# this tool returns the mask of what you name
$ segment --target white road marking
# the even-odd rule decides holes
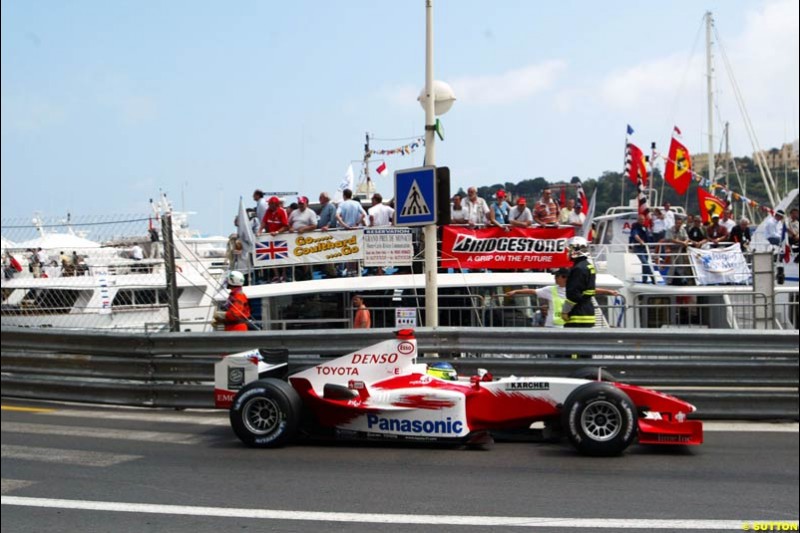
[[[3,444],[0,448],[0,456],[4,459],[15,459],[30,460],[38,462],[66,464],[97,467],[106,467],[125,462],[140,459],[142,456],[96,452],[24,446],[9,445]]]
[[[35,484],[36,482],[31,481],[8,479],[2,478],[0,481],[0,493],[6,494],[13,491],[17,489],[24,488]]]
[[[56,499],[1,496],[0,504],[43,508],[140,513],[212,517],[331,522],[438,525],[491,527],[508,526],[537,528],[546,527],[605,529],[633,529],[741,530],[744,523],[752,523],[752,520],[670,519],[536,517],[470,516],[361,513],[298,511],[164,505]],[[794,521],[781,523],[798,524]]]
[[[161,443],[194,445],[203,443],[209,440],[202,436],[168,432],[125,430],[121,430],[93,427],[69,426],[62,426],[46,424],[37,424],[10,422],[2,422],[0,426],[3,432],[22,433],[29,434],[86,437],[94,439],[113,439]]]

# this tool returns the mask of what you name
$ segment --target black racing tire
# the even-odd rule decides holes
[[[569,377],[574,378],[596,381],[598,376],[598,367],[581,367],[570,373]],[[610,372],[602,368],[601,373],[602,381],[617,382],[617,378]]]
[[[562,413],[562,426],[572,445],[582,454],[596,456],[611,456],[621,454],[635,439],[638,426],[635,406],[632,400],[622,391],[612,385],[601,382],[584,384],[572,392],[565,401]]]
[[[241,389],[235,397],[229,412],[231,425],[234,432],[241,441],[251,447],[268,448],[280,447],[292,441],[297,432],[302,414],[302,402],[297,392],[287,382],[272,378],[267,378],[252,382]]]

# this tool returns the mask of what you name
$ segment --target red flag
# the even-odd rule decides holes
[[[8,256],[10,257],[9,262],[11,267],[17,272],[21,272],[23,269],[21,265],[17,259],[12,255]]]
[[[632,183],[637,184],[637,176],[641,178],[643,186],[647,187],[647,180],[648,176],[645,157],[641,149],[631,143],[628,143],[626,151],[626,158],[625,169],[628,176]]]
[[[713,214],[721,215],[725,207],[724,201],[698,186],[697,191],[699,208],[703,223],[709,222]]]
[[[388,173],[387,166],[385,162],[382,162],[377,168],[376,170],[379,175],[384,176]]]
[[[562,185],[561,189],[559,203],[560,201],[560,206],[563,207],[565,206],[567,201],[566,196],[566,187]]]
[[[671,143],[665,171],[665,181],[676,190],[679,195],[685,194],[691,182],[692,173],[691,170],[691,160],[690,153],[683,144],[673,137]]]

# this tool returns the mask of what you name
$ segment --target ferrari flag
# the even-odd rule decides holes
[[[673,137],[671,141],[668,158],[665,171],[665,181],[676,190],[679,195],[685,194],[692,180],[691,163],[690,153],[683,144]]]
[[[711,218],[714,214],[721,215],[725,207],[725,203],[726,202],[698,186],[697,190],[698,202],[703,224],[709,222]]]

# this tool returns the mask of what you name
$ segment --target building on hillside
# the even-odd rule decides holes
[[[770,169],[787,170],[795,170],[799,168],[798,151],[798,142],[797,140],[792,143],[784,143],[780,149],[774,148],[763,151],[767,164]],[[754,152],[754,160],[756,155]]]
[[[704,176],[707,174],[708,162],[708,154],[706,153],[691,154],[692,168],[693,171]],[[730,161],[732,156],[729,151],[725,153],[721,153],[715,154],[715,165],[719,171],[719,169],[725,169]]]

